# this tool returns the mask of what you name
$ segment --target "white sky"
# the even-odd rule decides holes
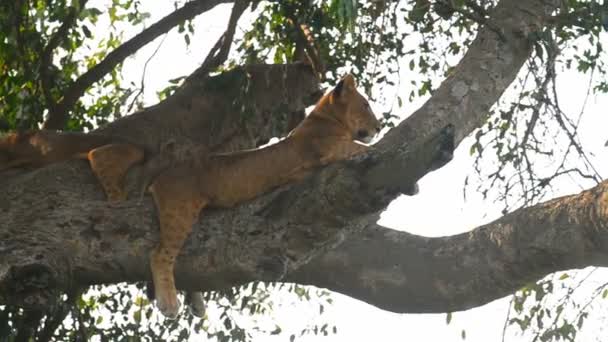
[[[500,341],[508,306],[508,298],[501,299],[481,307],[464,312],[455,313],[451,323],[447,326],[445,314],[428,315],[398,314],[386,312],[356,300],[335,294],[335,305],[326,309],[326,313],[318,318],[318,307],[304,303],[286,304],[275,310],[286,333],[272,339],[260,335],[259,340],[286,341],[291,332],[290,327],[297,331],[314,322],[329,322],[337,326],[338,334],[326,337],[310,336],[302,340],[343,341],[461,341],[461,331],[466,329],[466,341]],[[380,223],[389,227],[425,236],[439,236],[461,233],[500,216],[501,205],[482,199],[472,188],[467,191],[467,202],[463,200],[464,177],[472,174],[472,159],[468,152],[472,142],[467,139],[456,152],[454,160],[441,169],[428,175],[419,182],[420,193],[413,197],[402,196],[394,201],[383,215]],[[145,103],[149,105],[157,102],[156,91],[167,86],[167,80],[189,74],[201,63],[210,47],[224,30],[231,5],[223,5],[195,19],[195,36],[191,38],[191,44],[188,49],[182,37],[174,29],[168,36],[159,52],[149,63],[145,81],[146,86]],[[604,176],[608,173],[607,149],[602,146],[608,137],[608,118],[605,111],[608,106],[608,98],[604,96],[600,98],[591,98],[581,127],[581,139],[584,147],[595,153],[595,166],[604,166],[599,172]],[[587,85],[587,77],[574,72],[560,76],[559,90],[561,103],[567,113],[579,113]],[[139,84],[144,63],[160,43],[159,39],[139,51],[136,57],[125,61],[124,70],[126,79]],[[602,326],[605,321],[606,306],[602,304],[588,322],[579,340],[600,340]],[[173,1],[143,2],[144,8],[153,15],[147,22],[152,23],[173,10]],[[577,193],[581,189],[566,180],[557,190],[560,194]],[[508,330],[506,341],[521,341],[530,339],[522,337],[514,326]],[[589,288],[606,278],[607,271],[596,271],[589,281]],[[403,111],[404,117],[413,112],[421,102],[406,105],[407,109]],[[102,9],[104,1],[98,0],[89,5]],[[130,36],[138,32],[140,28],[126,30],[125,36]],[[98,31],[103,29],[103,20],[97,26]]]

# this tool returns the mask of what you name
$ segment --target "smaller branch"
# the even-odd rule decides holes
[[[51,70],[53,63],[52,59],[54,50],[67,38],[69,29],[72,28],[76,21],[78,13],[83,9],[87,1],[88,0],[80,0],[77,7],[71,7],[62,24],[51,37],[41,54],[41,62],[39,68],[41,87],[47,106],[51,110],[55,105],[55,101],[52,96],[51,91],[53,82]]]
[[[319,54],[319,50],[316,44],[312,33],[308,25],[303,23],[299,23],[296,18],[292,16],[290,20],[296,29],[296,33],[298,37],[298,41],[296,46],[296,51],[298,48],[298,44],[302,44],[303,50],[306,56],[304,62],[310,64],[315,74],[319,80],[323,80],[325,71],[325,66]]]
[[[470,12],[457,6],[452,5],[450,1],[444,1],[443,5],[448,7],[455,12],[459,13],[464,17],[477,23],[480,25],[484,25],[486,26],[498,35],[499,38],[504,42],[506,41],[506,37],[503,32],[501,28],[491,22],[489,22],[487,18],[480,13],[487,13],[482,8],[476,7],[472,7],[475,13]],[[472,0],[466,4],[471,7]]]
[[[509,324],[511,309],[513,305],[514,301],[514,296],[511,296],[507,310],[507,313],[503,327],[502,334],[501,342],[505,342],[506,331]]]
[[[233,40],[237,24],[239,19],[248,6],[250,1],[246,0],[236,0],[233,7],[226,31],[218,40],[209,52],[202,65],[189,76],[186,81],[194,78],[201,77],[205,78],[209,72],[218,67],[225,62],[228,57]]]
[[[181,8],[168,15],[146,29],[111,52],[99,63],[80,76],[64,93],[63,97],[54,108],[50,109],[48,118],[43,125],[43,129],[62,129],[65,125],[69,117],[68,113],[76,102],[90,86],[100,80],[128,57],[147,44],[186,20],[192,19],[198,15],[209,10],[218,4],[228,2],[227,0],[195,0],[187,3]]]
[[[301,14],[299,15],[295,13],[295,9],[284,14],[287,20],[286,20],[293,28],[295,35],[295,47],[294,56],[295,61],[300,61],[311,66],[315,75],[319,81],[323,81],[326,68],[320,56],[318,46],[308,24],[304,23],[306,16]]]
[[[143,69],[142,76],[140,82],[140,87],[138,91],[134,96],[132,100],[127,109],[128,113],[132,111],[132,109],[136,102],[139,97],[144,94],[145,88],[145,79],[149,62],[155,57],[166,39],[167,35],[165,35],[162,39],[161,41],[153,52],[148,58],[144,64]]]
[[[581,23],[581,19],[586,18],[592,18],[595,14],[594,9],[588,8],[581,8],[572,12],[568,13],[562,13],[546,18],[545,24],[559,28],[571,25],[571,26],[575,26],[585,28]]]

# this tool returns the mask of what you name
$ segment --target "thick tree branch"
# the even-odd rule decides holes
[[[487,117],[490,109],[516,77],[531,52],[531,43],[527,37],[531,27],[540,27],[542,20],[554,10],[548,1],[530,1],[502,0],[491,12],[490,20],[501,29],[507,41],[500,40],[492,28],[482,27],[469,49],[454,71],[441,85],[424,105],[395,129],[391,130],[377,146],[382,159],[387,161],[370,169],[368,173],[368,186],[374,188],[388,188],[400,185],[409,187],[408,180],[420,178],[425,173],[420,166],[411,164],[417,159],[407,155],[415,152],[414,148],[437,134],[447,125],[452,124],[455,129],[455,145],[483,124]],[[411,174],[418,173],[418,178]]]
[[[303,284],[311,284],[340,292],[390,311],[414,313],[448,312],[476,307],[512,293],[527,283],[535,281],[552,272],[590,266],[608,266],[608,180],[596,187],[576,195],[559,198],[531,207],[518,210],[470,232],[448,237],[434,238],[421,237],[376,226],[345,241],[341,246],[322,255],[288,276],[287,280]]]
[[[226,0],[195,0],[185,4],[183,7],[175,11],[144,30],[139,34],[129,40],[111,52],[99,63],[79,77],[64,93],[63,97],[54,108],[49,108],[48,118],[43,125],[43,129],[63,129],[69,117],[69,112],[76,102],[90,86],[101,79],[118,65],[135,52],[145,45],[173,28],[186,20],[191,19],[211,9],[220,3],[233,2]]]

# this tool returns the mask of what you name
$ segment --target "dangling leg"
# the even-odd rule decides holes
[[[204,317],[206,310],[205,300],[201,291],[196,291],[194,292],[187,292],[185,296],[185,302],[188,307],[191,314],[197,317],[202,318]]]
[[[101,146],[90,151],[87,156],[91,166],[92,170],[101,184],[109,201],[113,202],[127,199],[127,194],[124,185],[124,179],[127,172],[131,166],[142,161],[144,157],[144,153],[142,149],[134,145],[121,143],[119,144],[112,144]]]
[[[150,261],[153,278],[157,307],[167,317],[172,319],[176,318],[179,310],[179,304],[174,279],[174,267],[175,261],[198,216],[201,209],[207,204],[207,200],[199,196],[193,196],[193,192],[178,186],[158,186],[158,180],[152,185],[152,192],[156,203],[160,224],[160,243],[151,253]],[[180,187],[185,191],[179,191]]]

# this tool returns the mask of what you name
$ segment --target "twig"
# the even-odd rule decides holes
[[[512,295],[507,309],[507,315],[503,326],[501,342],[505,342],[506,330],[507,330],[511,312],[511,308],[513,305],[515,295]]]
[[[134,95],[133,99],[128,107],[127,112],[131,112],[132,109],[135,103],[139,96],[143,94],[145,89],[145,80],[147,69],[147,67],[149,63],[156,55],[160,49],[166,39],[167,35],[165,35],[162,39],[161,41],[153,52],[148,58],[144,64],[142,75],[140,83],[140,87],[137,93],[137,94]]]

